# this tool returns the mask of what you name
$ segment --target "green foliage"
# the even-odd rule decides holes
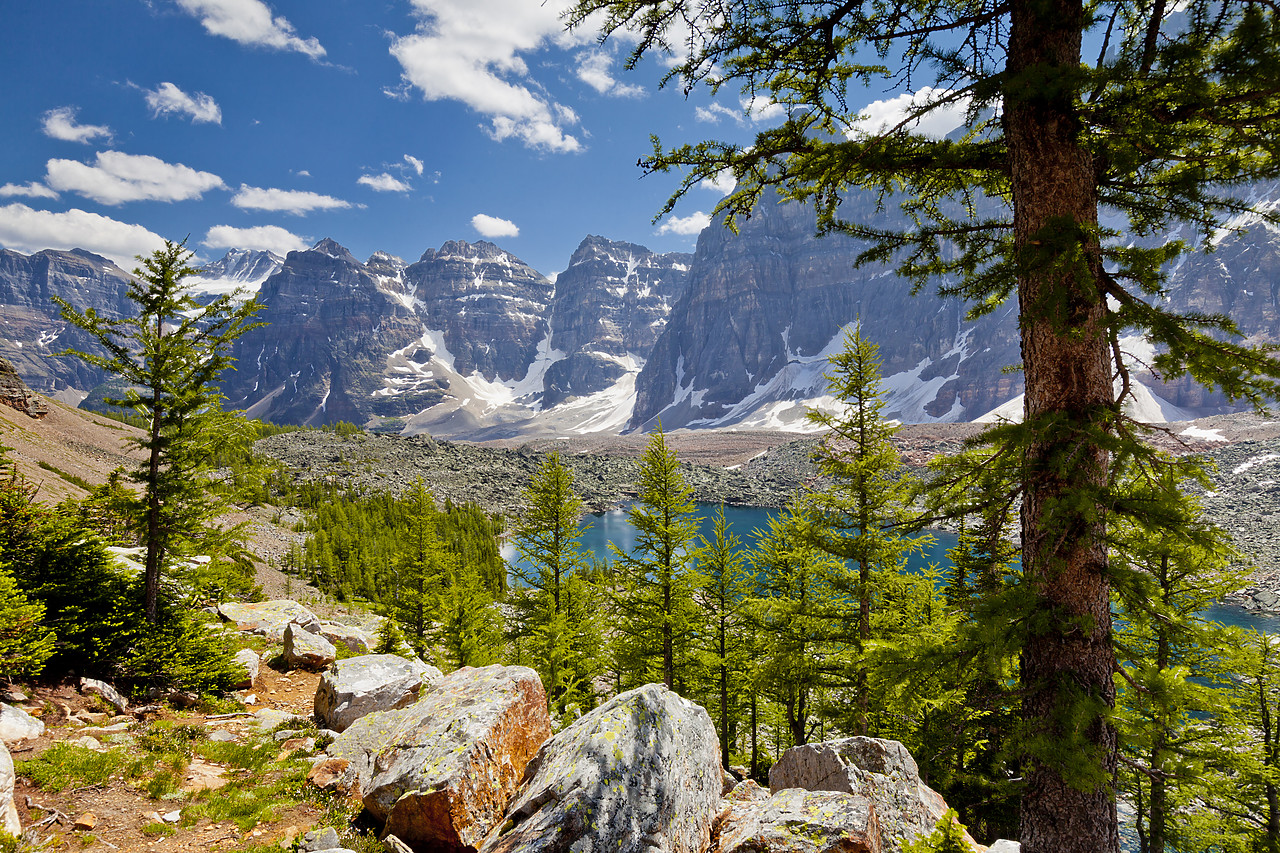
[[[0,558],[0,678],[11,683],[16,680],[38,676],[54,650],[55,632],[43,624],[45,609],[40,602],[30,602],[20,590]]]
[[[402,655],[406,652],[404,637],[395,620],[391,618],[384,618],[381,623],[376,637],[374,654],[387,654]]]
[[[933,831],[927,836],[921,836],[912,841],[904,842],[903,853],[971,853],[973,848],[965,838],[965,829],[959,822],[958,815],[954,809],[948,809],[938,820]]]
[[[189,691],[198,695],[228,693],[244,677],[243,669],[234,660],[234,651],[225,635],[212,631],[189,611],[162,598],[157,621],[151,622],[135,617],[120,626],[118,637],[126,646],[117,666],[119,676],[137,689],[156,687]]]
[[[89,495],[81,501],[68,500],[59,505],[58,510],[73,518],[83,527],[96,533],[106,544],[124,547],[136,546],[140,541],[137,521],[141,505],[138,496],[121,481],[126,472],[123,468],[116,468],[109,476],[107,482],[88,488]]]
[[[229,348],[236,338],[255,325],[251,319],[260,306],[252,300],[237,303],[238,294],[224,295],[202,306],[183,288],[183,279],[200,271],[186,264],[194,254],[182,245],[166,241],[165,247],[144,258],[130,282],[128,296],[139,308],[136,316],[115,319],[99,315],[92,309],[82,312],[55,296],[65,320],[93,337],[108,355],[77,352],[69,353],[122,379],[127,389],[123,398],[104,400],[109,405],[126,407],[146,420],[146,435],[132,442],[148,456],[133,476],[145,490],[139,524],[147,550],[143,609],[149,621],[157,619],[161,574],[175,556],[190,556],[216,542],[221,552],[240,532],[223,530],[212,523],[225,505],[207,486],[215,449],[247,444],[252,434],[245,422],[222,411],[216,382],[231,365]]]
[[[691,659],[695,612],[692,596],[695,579],[688,565],[695,546],[696,520],[692,491],[681,473],[675,453],[668,448],[661,426],[651,435],[640,463],[638,499],[629,508],[627,517],[636,530],[635,548],[629,555],[611,543],[616,559],[609,582],[616,619],[615,666],[624,687],[634,687],[660,678],[669,688],[683,690]]]
[[[16,775],[27,779],[43,790],[58,793],[70,786],[92,786],[106,783],[113,774],[118,772],[127,759],[127,751],[121,748],[100,752],[60,740],[35,759],[14,762]]]
[[[601,669],[600,650],[602,635],[600,615],[602,595],[590,576],[590,564],[580,545],[583,503],[573,490],[572,473],[556,453],[550,454],[532,478],[524,497],[524,512],[514,526],[514,543],[522,560],[510,568],[518,587],[508,599],[515,609],[514,641],[524,640],[530,662],[542,678],[554,711],[562,715],[571,704],[587,710],[597,702],[590,682]]]

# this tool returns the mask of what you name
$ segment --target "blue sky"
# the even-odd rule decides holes
[[[635,160],[649,153],[651,132],[670,144],[707,138],[748,141],[757,123],[777,118],[767,105],[749,115],[737,93],[723,92],[718,100],[656,87],[664,68],[656,61],[624,73],[625,40],[598,46],[591,30],[566,34],[558,16],[566,0],[75,0],[6,3],[0,22],[0,78],[7,84],[0,108],[7,139],[0,149],[0,246],[27,253],[44,248],[83,247],[128,264],[163,238],[187,240],[203,260],[214,260],[233,247],[288,252],[332,236],[362,260],[379,249],[412,260],[450,239],[493,241],[547,275],[561,270],[588,233],[639,243],[659,251],[693,251],[697,232],[726,188],[700,187],[660,224],[650,222],[675,184],[674,176],[642,177]]]

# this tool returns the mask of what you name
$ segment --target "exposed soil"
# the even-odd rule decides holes
[[[186,828],[180,822],[160,820],[174,829],[173,835],[159,838],[143,832],[143,828],[158,822],[155,818],[182,810],[185,802],[150,798],[146,792],[115,776],[106,784],[67,789],[57,793],[43,791],[19,775],[14,798],[24,830],[37,832],[41,850],[155,851],[159,853],[235,849],[251,844],[289,847],[287,842],[314,827],[324,817],[321,809],[309,803],[300,804],[245,832],[232,822],[201,819]],[[85,725],[77,719],[87,711],[90,717],[102,707],[97,698],[79,693],[72,684],[37,688],[17,706],[42,717],[47,726],[45,736],[9,746],[15,763],[39,757],[56,742],[92,736],[110,747],[110,735],[101,733],[101,726]],[[310,718],[320,674],[305,671],[279,672],[264,663],[252,689],[237,693],[249,710],[272,708]],[[255,724],[250,714],[229,717],[165,708],[160,714],[147,715],[147,720],[164,719],[183,725],[198,726],[211,733],[222,729],[242,740]],[[235,774],[231,769],[197,759],[192,762],[185,781],[215,780]],[[75,828],[86,814],[94,816],[93,829]],[[103,726],[119,720],[137,723],[132,716],[101,719]]]

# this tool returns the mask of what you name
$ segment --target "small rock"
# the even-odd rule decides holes
[[[82,693],[99,696],[111,706],[119,714],[125,713],[128,708],[127,700],[110,685],[99,680],[88,678],[80,678],[80,689]]]
[[[303,837],[298,850],[304,853],[313,853],[317,851],[328,850],[339,847],[341,843],[337,831],[332,828],[324,828],[307,832]]]
[[[0,700],[11,703],[24,703],[29,701],[29,697],[24,693],[16,689],[10,689],[0,694]]]
[[[301,737],[299,738],[291,738],[285,741],[281,745],[282,751],[286,753],[298,751],[309,751],[315,748],[315,739],[311,737]]]
[[[987,853],[1020,853],[1020,842],[1003,839],[998,839],[987,849]]]
[[[301,831],[299,827],[292,825],[287,827],[278,843],[279,847],[284,850],[289,850],[293,848],[295,840]]]
[[[76,718],[87,725],[97,725],[104,722],[109,718],[109,714],[98,712],[93,712],[85,710],[76,714]]]
[[[307,783],[322,790],[329,791],[339,790],[342,786],[342,781],[349,766],[349,760],[333,758],[320,758],[313,766],[306,778]]]
[[[319,671],[336,662],[337,651],[333,644],[318,634],[313,633],[304,626],[291,621],[284,629],[284,649],[283,656],[287,666]]]
[[[277,742],[281,742],[295,738],[299,734],[298,730],[287,729],[278,731],[273,734],[273,739]]]
[[[156,811],[152,811],[143,814],[143,819],[151,823],[163,823],[163,817]]]
[[[95,751],[103,751],[103,744],[95,738],[87,735],[77,738],[68,740],[67,743],[77,746]]]
[[[83,812],[75,821],[72,828],[77,831],[92,831],[98,824],[98,818],[93,812]]]
[[[244,705],[251,705],[256,704],[257,700],[256,695],[252,694],[248,694],[241,700]]]
[[[181,810],[175,810],[167,813],[162,816],[163,821],[169,823],[177,823],[181,817]]]
[[[388,853],[414,853],[414,851],[402,840],[393,834],[389,834],[383,838],[384,850]]]
[[[15,743],[22,740],[40,737],[45,731],[45,726],[43,722],[19,708],[6,704],[0,703],[0,742],[9,743]]]
[[[246,675],[245,679],[235,686],[235,689],[246,689],[252,687],[259,674],[261,658],[257,652],[252,649],[247,648],[238,651],[234,657],[235,662],[245,669]]]
[[[226,743],[235,742],[238,740],[237,736],[230,731],[218,729],[210,733],[208,739],[214,742],[222,742]]]

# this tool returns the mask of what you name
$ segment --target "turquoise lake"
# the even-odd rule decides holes
[[[610,542],[627,552],[635,545],[635,530],[628,521],[625,509],[617,509],[606,513],[585,515],[581,523],[584,530],[581,541],[584,549],[597,559],[609,561],[613,558]],[[1256,629],[1269,633],[1280,633],[1280,615],[1251,612],[1235,605],[1218,604],[1205,611],[1208,618],[1221,623]],[[772,508],[726,506],[725,515],[733,532],[749,547],[754,541],[754,531],[765,528],[777,510]],[[956,534],[935,530],[933,544],[922,553],[911,556],[910,567],[917,569],[933,564],[945,567],[951,564],[946,552],[956,544]],[[700,518],[699,532],[710,538],[717,506],[704,504],[697,507]],[[514,559],[514,549],[508,548],[504,553],[508,560]]]

